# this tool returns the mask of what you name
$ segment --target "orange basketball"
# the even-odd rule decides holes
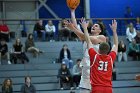
[[[67,0],[66,3],[67,1],[67,6],[72,9],[76,9],[80,3],[80,0]]]

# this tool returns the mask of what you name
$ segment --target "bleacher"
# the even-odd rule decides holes
[[[80,42],[40,42],[36,42],[36,46],[46,52],[40,55],[36,58],[33,58],[30,53],[27,53],[28,57],[30,58],[30,62],[23,65],[24,64],[19,64],[13,65],[15,64],[7,65],[0,65],[0,89],[2,83],[5,78],[9,77],[12,79],[13,83],[14,93],[19,93],[21,86],[24,82],[24,76],[30,75],[31,77],[32,75],[32,82],[35,86],[37,91],[37,93],[70,93],[71,90],[60,90],[59,85],[59,83],[57,77],[58,70],[60,67],[60,63],[55,63],[57,58],[59,57],[59,54],[60,50],[65,43],[69,45],[68,46],[71,52],[72,60],[74,60],[74,63],[77,58],[82,58],[82,43]],[[121,63],[115,62],[116,70],[116,81],[113,81],[113,93],[139,93],[140,91],[140,82],[136,81],[135,79],[135,75],[140,73],[140,62],[128,61],[130,62],[119,62]],[[9,48],[13,47],[12,46],[12,43],[9,43]],[[78,90],[72,90],[74,91],[77,93],[78,93]],[[1,89],[0,91],[1,93]]]

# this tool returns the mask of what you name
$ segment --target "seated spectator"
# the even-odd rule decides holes
[[[32,56],[35,57],[39,54],[44,52],[35,47],[35,44],[33,39],[33,35],[31,34],[29,34],[27,39],[25,43],[25,50],[30,52],[34,55]]]
[[[3,38],[0,43],[0,65],[1,63],[1,59],[3,58],[7,58],[8,60],[8,64],[11,64],[9,56],[8,47],[8,46],[5,40]]]
[[[65,62],[67,66],[69,69],[73,67],[73,61],[71,59],[71,55],[70,50],[69,50],[67,45],[65,44],[64,43],[63,47],[60,52],[60,62]]]
[[[39,39],[40,37],[44,42],[46,38],[46,34],[45,27],[43,25],[43,21],[41,20],[40,20],[35,24],[33,34],[34,34],[34,38],[36,41],[38,37]],[[43,38],[41,38],[41,37],[42,37]]]
[[[127,62],[127,57],[126,50],[126,46],[123,41],[124,40],[121,40],[118,45],[118,62],[121,62],[122,61],[122,57],[124,61]]]
[[[73,82],[71,74],[68,68],[67,67],[66,63],[64,61],[61,65],[61,67],[58,72],[58,77],[60,81],[60,87],[62,91],[64,89],[63,86],[64,83],[70,83],[70,86],[72,90],[73,88]]]
[[[135,39],[137,44],[140,44],[140,32],[138,32],[135,38],[133,39]]]
[[[11,61],[12,63],[14,59],[14,63],[17,64],[17,60],[18,58],[21,59],[21,60],[24,65],[24,61],[25,59],[28,63],[29,61],[29,59],[28,58],[23,51],[23,45],[21,43],[20,39],[16,39],[16,41],[14,45],[13,46],[13,50],[11,56]]]
[[[140,18],[138,16],[136,19],[136,24],[135,29],[136,27],[137,34],[135,38],[137,44],[140,44]]]
[[[76,34],[72,31],[73,32],[69,32],[71,33],[71,36],[70,40],[74,41],[78,41],[79,39]],[[77,24],[78,29],[81,29],[80,24]]]
[[[129,42],[133,42],[132,41],[135,37],[137,35],[136,30],[133,25],[133,23],[130,23],[126,30],[126,35]]]
[[[46,33],[47,37],[47,40],[51,41],[50,42],[54,41],[55,37],[54,39],[56,30],[55,25],[54,26],[52,20],[48,20],[48,24],[46,25],[45,26]]]
[[[0,28],[0,39],[5,39],[8,43],[9,41],[9,29],[7,25],[3,23],[5,22],[1,21]]]
[[[64,19],[60,22],[59,21],[59,26],[58,31],[59,29],[59,37],[62,37],[61,40],[65,40],[63,41],[68,40],[71,38],[70,34],[70,30],[67,26],[66,21],[68,20]]]
[[[25,84],[22,85],[21,89],[21,93],[36,93],[36,88],[35,87],[31,82],[31,77],[30,76],[26,76],[25,79]]]
[[[140,33],[140,18],[138,16],[136,19],[136,26],[135,26],[137,33]]]
[[[77,59],[77,62],[75,66],[74,64],[73,71],[73,83],[75,83],[77,88],[78,90],[79,88],[79,82],[80,84],[82,70],[80,66],[81,60],[82,59]]]
[[[134,61],[135,60],[140,60],[140,52],[138,44],[136,44],[135,38],[134,40],[133,38],[132,43],[129,44],[129,48],[128,55],[132,57]]]
[[[8,79],[5,79],[2,85],[2,93],[13,93],[12,80],[10,78],[6,78]]]

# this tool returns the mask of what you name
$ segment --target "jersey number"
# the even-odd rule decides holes
[[[103,71],[107,71],[108,62],[99,61],[99,65],[98,70]]]

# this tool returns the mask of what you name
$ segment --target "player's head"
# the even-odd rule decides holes
[[[102,24],[98,23],[96,23],[92,26],[91,31],[91,33],[95,35],[95,34],[98,35],[103,31],[103,27]]]
[[[110,52],[110,47],[108,43],[104,42],[100,44],[99,47],[99,53],[102,54],[108,54],[109,50]]]

